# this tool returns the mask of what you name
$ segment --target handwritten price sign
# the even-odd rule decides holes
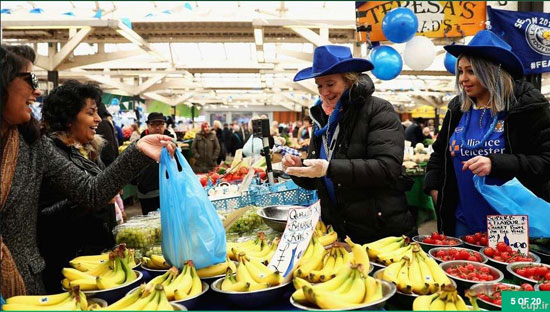
[[[491,215],[487,217],[488,241],[489,247],[495,248],[498,242],[504,242],[515,250],[516,250],[525,255],[528,255],[529,251],[528,215]]]
[[[319,201],[310,206],[302,208],[295,208],[289,209],[286,227],[279,244],[278,248],[268,266],[271,270],[276,270],[282,273],[284,277],[284,281],[291,279],[293,270],[296,265],[302,257],[310,241],[320,216],[321,207]]]

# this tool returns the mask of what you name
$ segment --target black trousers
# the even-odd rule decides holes
[[[152,197],[154,198],[149,198],[145,199],[141,198],[139,199],[142,210],[143,215],[147,215],[149,212],[154,211],[160,208],[160,197]]]

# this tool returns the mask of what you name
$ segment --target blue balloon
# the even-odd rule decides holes
[[[408,8],[403,7],[399,7],[392,10],[387,13],[384,18],[382,22],[382,30],[386,38],[392,42],[397,43],[401,43],[406,42],[413,38],[417,32],[418,24],[418,20],[416,16],[412,10]]]
[[[372,72],[374,76],[382,80],[389,80],[393,79],[399,75],[401,71],[403,66],[403,62],[401,57],[399,53],[393,48],[389,46],[380,46],[373,49],[370,56],[371,61],[374,65]]]
[[[110,105],[118,105],[120,104],[120,100],[117,98],[112,98],[111,101]]]
[[[444,59],[444,65],[447,71],[453,74],[453,75],[455,74],[456,62],[457,61],[456,57],[451,54],[447,52]]]

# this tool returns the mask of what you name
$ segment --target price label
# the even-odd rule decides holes
[[[487,217],[488,241],[489,247],[495,248],[498,242],[503,242],[510,246],[515,250],[525,255],[528,255],[529,251],[528,215],[491,215]]]
[[[550,311],[550,292],[544,291],[502,291],[502,312],[533,311],[531,312],[540,311]]]
[[[275,271],[276,270],[282,273],[285,281],[291,279],[294,268],[302,257],[310,241],[320,216],[321,207],[319,201],[310,206],[302,208],[293,208],[289,209],[286,227],[275,253],[268,266],[270,268]]]

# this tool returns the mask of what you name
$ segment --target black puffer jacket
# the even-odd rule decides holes
[[[40,252],[46,263],[46,267],[42,274],[47,293],[59,293],[59,282],[63,277],[61,273],[62,268],[68,265],[68,261],[80,255],[99,254],[105,249],[113,247],[115,243],[112,230],[116,224],[114,207],[111,203],[93,211],[84,209],[73,202],[69,201],[66,196],[53,187],[48,183],[43,183],[41,188],[39,205],[40,211],[38,218],[38,244]],[[98,175],[102,170],[102,163],[97,164],[83,157],[75,147],[65,145],[59,138],[52,137],[57,151],[83,171],[92,176]]]
[[[520,182],[538,196],[545,200],[550,202],[550,105],[543,95],[528,82],[518,81],[515,85],[514,91],[517,102],[508,107],[504,124],[504,136],[506,140],[506,149],[504,154],[492,154],[488,156],[493,164],[490,176],[506,180],[517,177]],[[461,104],[457,96],[449,104],[449,108],[442,125],[442,129],[433,145],[434,151],[431,156],[427,166],[424,189],[427,194],[432,190],[439,190],[436,208],[438,219],[438,230],[448,235],[455,235],[456,218],[455,214],[458,197],[458,187],[451,157],[448,149],[450,136],[455,130],[463,114],[460,109]]]
[[[322,217],[325,222],[332,225],[341,237],[350,236],[354,242],[365,243],[392,235],[415,235],[416,229],[412,216],[406,206],[405,191],[411,189],[412,181],[402,175],[402,165],[404,149],[404,132],[398,117],[391,103],[373,96],[374,84],[368,76],[362,74],[359,84],[351,89],[350,95],[341,98],[345,113],[339,123],[340,130],[336,143],[336,147],[327,172],[327,177],[331,178],[334,184],[337,203],[333,205],[329,198],[327,190],[321,178],[314,179],[293,177],[295,183],[307,189],[317,189],[321,201]],[[318,129],[326,124],[328,117],[319,105],[310,108],[310,114]],[[322,141],[321,136],[311,140],[308,151],[308,158],[318,158]]]

